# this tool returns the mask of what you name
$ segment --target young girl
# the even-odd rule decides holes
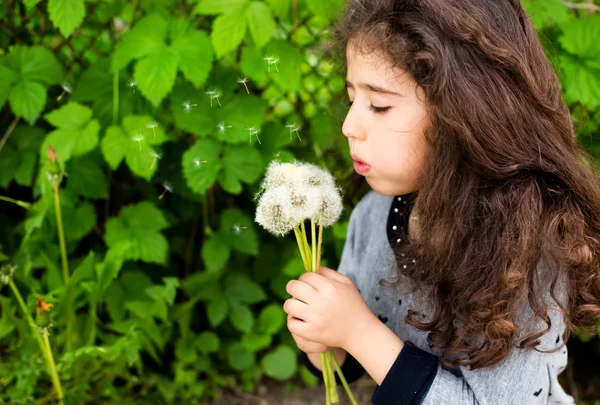
[[[533,27],[518,0],[350,0],[336,32],[345,62],[350,109],[341,130],[348,140],[355,169],[372,188],[351,213],[347,239],[338,271],[321,267],[320,273],[306,273],[286,286],[291,298],[284,303],[289,328],[310,370],[321,378],[319,354],[332,347],[350,383],[366,372],[379,384],[371,399],[373,405],[433,404],[481,405],[574,404],[573,398],[566,394],[556,378],[567,366],[566,340],[575,327],[592,326],[600,313],[600,191],[591,158],[577,145],[570,114],[561,97],[560,83],[547,60]]]

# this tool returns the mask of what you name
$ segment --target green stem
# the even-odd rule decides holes
[[[332,359],[335,366],[335,370],[336,370],[344,388],[352,404],[353,405],[358,405],[357,401],[353,395],[348,383],[343,374],[341,370],[341,368],[338,362],[332,349],[330,349]]]
[[[113,74],[113,125],[118,125],[119,100],[119,73],[118,71]]]
[[[302,221],[301,226],[302,235],[304,243],[304,249],[307,260],[309,266],[307,271],[312,271],[311,266],[311,260],[310,262],[311,254],[310,247],[308,243],[308,240],[304,222],[303,223]]]
[[[317,256],[317,261],[316,266],[318,272],[320,268],[321,258],[322,239],[323,235],[323,226],[321,225],[319,225],[318,241]]]
[[[26,209],[31,209],[31,203],[29,203],[19,200],[13,199],[9,197],[4,196],[0,196],[0,200],[6,201],[20,206]]]
[[[311,219],[311,233],[312,255],[312,271],[317,272],[318,274],[319,270],[317,267],[317,252],[316,243],[317,245],[316,236],[316,228],[314,220]]]
[[[33,319],[31,316],[23,299],[13,280],[10,280],[9,285],[14,294],[25,317],[30,326],[34,329],[35,335],[39,346],[42,353],[46,359],[49,370],[48,370],[51,377],[56,390],[59,395],[61,405],[62,403],[62,389],[56,372],[56,368],[52,366],[54,363],[53,359],[49,358],[45,343],[37,330],[37,328]]]
[[[320,353],[320,358],[322,367],[322,371],[325,388],[326,400],[326,405],[331,405],[330,386],[331,384],[329,380],[329,374],[327,371],[327,366],[326,353]]]
[[[305,271],[309,272],[309,265],[306,258],[304,244],[302,240],[302,236],[301,232],[298,228],[297,225],[294,229],[294,231],[298,245],[303,263],[304,265]]]
[[[51,377],[57,391],[59,402],[62,405],[64,397],[59,377],[57,372],[50,345],[47,332],[42,332],[45,345],[46,355],[48,360],[51,373]]]

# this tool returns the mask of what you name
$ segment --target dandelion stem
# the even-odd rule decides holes
[[[320,357],[322,368],[323,377],[325,386],[326,400],[326,405],[331,405],[330,391],[329,387],[331,386],[331,382],[329,380],[329,374],[327,371],[327,352],[323,353],[320,353]]]
[[[323,225],[319,225],[318,241],[317,260],[317,265],[316,263],[317,269],[320,269],[321,257],[322,238],[323,234]]]
[[[294,231],[299,248],[302,260],[304,265],[305,271],[310,271],[309,266],[308,262],[307,264],[307,259],[305,255],[305,251],[304,244],[302,240],[302,234],[300,230],[299,231],[298,226],[296,226],[295,228],[294,226]]]
[[[310,247],[308,243],[308,240],[304,222],[305,221],[301,222],[301,227],[303,239],[304,249],[308,266],[309,264],[307,271],[312,271],[310,257],[311,259],[311,252]]]
[[[330,355],[332,359],[339,377],[349,398],[352,405],[358,405],[357,401],[353,395],[351,390],[343,374],[335,356],[334,352],[330,348]]]
[[[119,73],[118,71],[113,74],[113,125],[117,125],[118,123],[119,100]]]
[[[47,360],[48,360],[51,373],[51,377],[57,391],[59,402],[62,405],[63,403],[63,393],[59,377],[56,368],[47,332],[41,332],[43,335]]]
[[[0,196],[0,200],[1,200],[13,203],[22,207],[26,209],[30,209],[31,207],[31,203],[28,203],[23,201],[10,198],[11,197]]]
[[[315,222],[312,218],[311,221],[311,233],[312,255],[312,271],[318,273],[319,269],[317,267],[317,249],[316,244],[317,246],[316,235],[316,229]]]
[[[9,285],[18,302],[22,312],[28,323],[34,330],[34,334],[38,342],[39,347],[47,362],[48,367],[48,371],[51,376],[54,385],[56,390],[59,394],[60,403],[62,404],[62,390],[60,382],[57,375],[55,380],[54,376],[57,370],[52,368],[54,361],[49,359],[47,351],[46,346],[39,332],[37,331],[34,320],[33,320],[21,295],[13,280],[9,280]]]

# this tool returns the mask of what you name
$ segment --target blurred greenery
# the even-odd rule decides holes
[[[340,180],[353,172],[340,127],[346,111],[343,68],[332,56],[330,22],[341,8],[341,0],[133,0],[6,0],[0,6],[0,286],[0,402],[13,404],[57,402],[57,382],[52,380],[41,336],[47,336],[66,403],[202,403],[237,385],[250,392],[266,377],[283,382],[292,390],[302,384],[314,387],[318,381],[297,361],[297,349],[287,329],[282,304],[287,297],[285,284],[303,271],[294,238],[274,238],[254,224],[254,193],[269,161],[301,159],[325,166]],[[594,137],[600,125],[600,9],[591,2],[564,4],[558,0],[524,1],[563,85],[565,101],[570,106],[579,141],[600,160],[600,143]],[[338,264],[352,201],[348,200],[343,219],[324,234],[324,263]],[[47,332],[34,329],[28,323],[47,302],[52,326]],[[579,342],[594,344],[596,360],[600,351],[597,337],[579,337]]]

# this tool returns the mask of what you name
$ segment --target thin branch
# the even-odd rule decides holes
[[[596,5],[592,3],[575,3],[567,1],[561,0],[561,4],[573,9],[586,9],[592,11],[600,11],[600,6]]]
[[[20,118],[21,117],[15,117],[15,118],[8,128],[5,134],[1,140],[0,141],[0,153],[8,139],[18,122]]]

